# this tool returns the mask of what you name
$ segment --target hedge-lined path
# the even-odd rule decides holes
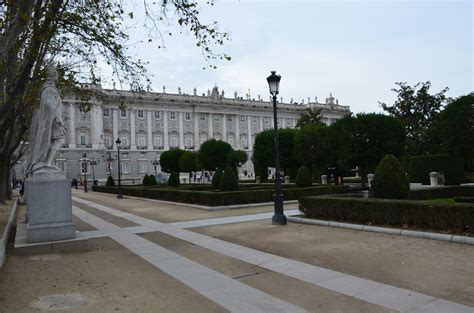
[[[90,201],[75,198],[79,202],[95,209],[132,222],[167,235],[229,257],[284,275],[291,277],[297,280],[304,281],[318,287],[322,287],[339,293],[401,312],[472,312],[474,308],[412,291],[399,288],[335,271],[327,270],[317,266],[292,260],[227,242],[164,224],[153,220],[128,213]],[[467,293],[467,302],[471,305],[472,295],[472,288],[469,284],[462,287]],[[241,224],[269,223],[265,222],[243,223],[232,225],[222,225],[213,227],[243,226]],[[260,237],[254,237],[253,242],[261,241],[254,239]],[[297,250],[298,244],[296,244],[293,250]],[[90,198],[89,194],[83,197]],[[288,226],[282,229],[287,229],[292,226]],[[466,299],[462,294],[460,298]],[[472,274],[467,271],[468,276]],[[271,227],[277,230],[278,227]],[[460,295],[453,295],[455,298]]]

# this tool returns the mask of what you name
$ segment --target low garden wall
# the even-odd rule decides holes
[[[187,203],[209,206],[218,206],[269,202],[273,201],[274,188],[251,189],[227,192],[212,191],[206,190],[191,190],[182,188],[162,187],[144,187],[140,188],[123,186],[122,189],[124,195],[176,202]],[[283,188],[284,200],[296,200],[300,197],[344,193],[347,189],[342,186],[314,186],[316,187],[298,188]],[[101,186],[93,186],[93,191],[116,194],[117,192],[117,187]]]
[[[412,227],[424,230],[430,230],[443,231],[461,234],[474,234],[474,204],[464,203],[435,203],[424,201],[398,200],[386,199],[372,199],[326,196],[320,196],[316,197],[304,197],[299,199],[300,209],[306,217],[320,219],[363,224],[367,224],[383,226],[406,227]]]

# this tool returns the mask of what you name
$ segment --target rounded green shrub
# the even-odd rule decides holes
[[[108,186],[115,186],[115,182],[112,176],[109,176],[107,180],[105,185]]]
[[[218,189],[220,188],[220,184],[222,177],[223,172],[222,169],[218,168],[214,174],[212,180],[212,186],[214,189]]]
[[[392,199],[407,199],[409,194],[409,183],[408,178],[404,169],[400,162],[394,156],[389,154],[383,158],[376,169],[374,178],[371,184],[371,190],[373,197],[377,198]]]
[[[149,182],[149,176],[147,175],[145,175],[142,181],[142,185],[144,186],[148,186],[150,185]]]
[[[149,176],[148,174],[149,186],[156,186],[157,184],[155,177],[153,174],[150,174]]]
[[[307,167],[308,166],[302,165],[298,170],[296,176],[296,185],[299,187],[310,187],[312,184],[312,180],[311,175]]]
[[[179,173],[175,172],[172,172],[169,177],[167,185],[173,187],[178,187],[180,186]]]
[[[223,173],[222,176],[220,183],[220,187],[219,187],[221,191],[235,191],[239,189],[239,182],[237,176],[234,171],[230,167],[226,167],[226,168]]]

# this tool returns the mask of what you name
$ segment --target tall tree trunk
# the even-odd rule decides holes
[[[8,158],[5,154],[1,153],[0,156],[0,203],[5,203],[5,200],[11,199],[11,188],[9,188],[10,179],[10,163]]]

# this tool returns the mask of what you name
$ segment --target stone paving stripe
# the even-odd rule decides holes
[[[255,221],[262,220],[272,218],[274,213],[272,212],[270,213],[261,213],[245,215],[224,217],[218,218],[203,219],[199,220],[188,221],[169,223],[166,224],[180,228],[189,228],[218,225],[233,223]],[[300,210],[290,210],[284,212],[288,215],[292,215],[301,214]]]
[[[429,303],[439,300],[445,305],[450,305],[449,313],[455,313],[474,312],[474,308],[416,292],[365,279],[305,263],[281,257],[214,238],[138,216],[131,214],[129,218],[133,222],[195,244],[211,250],[266,269],[298,279],[343,294],[355,297],[364,301],[402,312],[426,312],[425,308]],[[123,212],[88,200],[72,197],[76,201],[91,206],[99,210],[103,209],[114,216]],[[333,280],[339,278],[338,283],[331,283],[325,281]],[[365,293],[358,291],[370,287]],[[348,289],[344,289],[342,285],[352,286]]]
[[[73,213],[82,220],[86,221],[103,233],[119,243],[141,258],[147,261],[156,267],[199,293],[232,312],[240,312],[244,313],[253,312],[279,312],[283,313],[290,312],[306,312],[305,310],[231,278],[162,247],[125,229],[110,223],[97,217],[90,213],[73,205]],[[113,214],[115,210],[109,208],[108,212]]]

